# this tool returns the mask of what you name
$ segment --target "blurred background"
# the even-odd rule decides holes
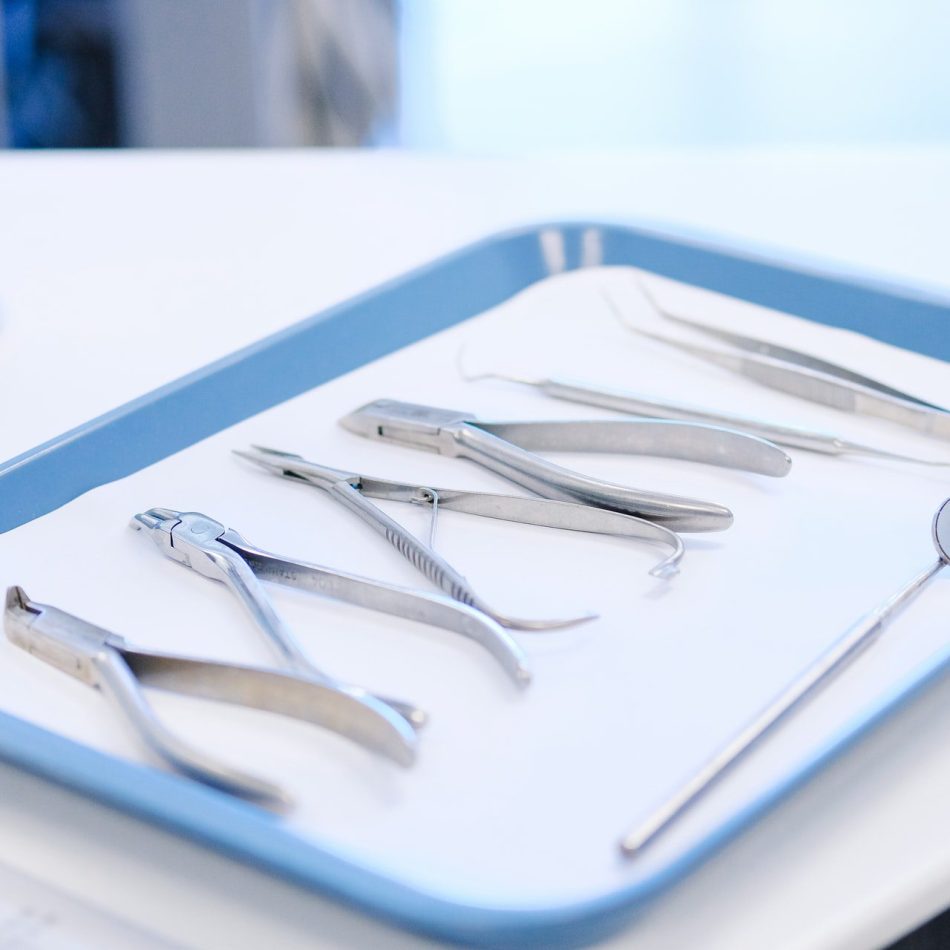
[[[944,0],[833,0],[466,0],[0,0],[0,145],[16,148],[111,147],[391,146],[491,154],[539,150],[677,146],[911,144],[950,141],[950,4]]]

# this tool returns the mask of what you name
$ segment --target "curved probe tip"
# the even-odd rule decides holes
[[[527,386],[542,386],[543,380],[524,377],[493,371],[473,372],[466,368],[464,361],[465,344],[461,344],[455,356],[456,369],[460,378],[467,382],[474,382],[488,380],[504,381]]]
[[[680,573],[678,562],[673,558],[667,558],[649,571],[649,575],[661,579],[666,580]]]
[[[504,627],[529,632],[537,632],[551,630],[565,629],[598,619],[599,615],[595,613],[589,613],[576,618],[541,620],[532,620],[508,617],[496,614],[491,615],[496,620]]]
[[[533,675],[527,667],[520,665],[514,670],[514,679],[519,688],[525,689],[532,683]]]

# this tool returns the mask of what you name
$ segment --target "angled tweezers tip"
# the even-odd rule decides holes
[[[239,457],[256,464],[270,471],[283,473],[293,471],[281,462],[302,462],[303,458],[301,455],[258,445],[252,444],[249,449],[231,449],[232,453]]]

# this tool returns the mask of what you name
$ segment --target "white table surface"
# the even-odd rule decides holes
[[[472,240],[511,226],[562,217],[609,218],[700,231],[928,286],[950,288],[946,233],[950,219],[950,149],[892,152],[714,152],[480,160],[387,153],[165,153],[0,155],[0,396],[4,408],[0,456],[7,458],[229,351]],[[641,947],[869,948],[886,943],[949,904],[950,760],[942,742],[950,723],[950,684],[932,692],[659,902],[612,944]],[[193,946],[415,946],[418,942],[129,819],[106,816],[101,808],[0,766],[0,832],[5,860],[79,898],[108,907],[177,943]]]

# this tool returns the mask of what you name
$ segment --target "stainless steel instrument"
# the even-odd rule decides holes
[[[104,693],[121,710],[147,746],[174,769],[198,781],[280,812],[292,806],[292,798],[277,785],[224,763],[172,733],[158,720],[141,687],[147,686],[273,712],[343,732],[367,747],[407,765],[412,759],[411,727],[379,701],[325,678],[164,653],[133,646],[121,637],[54,607],[31,601],[20,586],[7,589],[3,624],[9,640],[32,655]],[[393,724],[394,719],[402,724],[402,731]]]
[[[765,709],[665,802],[620,841],[621,852],[630,857],[639,854],[708,790],[718,780],[773,729],[820,687],[826,684],[875,641],[900,609],[913,600],[950,561],[950,499],[946,499],[936,512],[932,522],[932,539],[938,555],[937,561],[918,574],[906,585],[852,627],[792,683]]]
[[[734,347],[739,353],[710,348],[646,330],[631,322],[611,296],[604,290],[603,297],[625,327],[641,336],[660,342],[773,389],[822,405],[848,412],[883,419],[941,439],[950,440],[950,411],[841,366],[794,349],[700,323],[672,314],[663,308],[643,282],[638,280],[638,287],[644,299],[655,312],[669,321]]]
[[[650,571],[656,576],[665,576],[676,571],[683,554],[683,544],[678,535],[665,527],[630,516],[573,503],[410,484],[347,472],[310,462],[295,454],[259,447],[234,452],[276,475],[323,491],[382,536],[419,571],[451,597],[476,609],[508,628],[532,631],[561,628],[594,618],[592,614],[565,620],[529,620],[507,616],[488,606],[463,576],[434,549],[434,537],[439,509],[454,510],[485,517],[541,526],[632,538],[667,545],[673,552]],[[432,509],[428,541],[422,541],[387,515],[370,497],[425,506]]]
[[[476,374],[463,373],[463,378],[470,381],[494,379],[531,387],[552,398],[640,416],[713,424],[727,427],[763,438],[784,446],[834,456],[853,455],[933,466],[950,466],[950,460],[925,458],[892,452],[816,431],[772,423],[743,416],[711,411],[699,407],[657,400],[635,393],[559,378],[530,378],[495,372],[481,372]]]
[[[572,451],[641,454],[689,460],[779,477],[788,474],[792,461],[782,449],[763,439],[719,427],[691,423],[650,420],[527,422],[492,422],[477,420],[474,414],[380,399],[342,418],[340,423],[350,431],[378,440],[420,448],[473,461],[543,497],[565,500],[633,515],[679,531],[707,531],[727,529],[734,519],[730,510],[722,505],[611,484],[559,466],[534,455],[535,451]]]
[[[281,653],[282,659],[291,669],[325,675],[314,667],[296,638],[271,605],[261,581],[270,581],[363,607],[459,633],[482,645],[520,686],[526,686],[531,680],[523,650],[495,621],[467,605],[441,595],[417,591],[277,555],[253,546],[234,530],[205,515],[153,507],[132,519],[132,528],[144,529],[165,556],[227,585]],[[417,726],[424,719],[416,709],[396,700],[384,700]]]
[[[156,508],[134,516],[131,526],[145,531],[164,555],[228,586],[279,651],[284,664],[298,672],[326,676],[312,664],[292,632],[274,610],[260,581],[264,580],[316,593],[338,600],[456,632],[483,645],[520,687],[531,681],[524,652],[495,621],[470,606],[439,594],[416,591],[266,552],[250,544],[240,534],[203,514]],[[417,709],[399,701],[384,699],[413,725],[421,725],[425,717]]]

